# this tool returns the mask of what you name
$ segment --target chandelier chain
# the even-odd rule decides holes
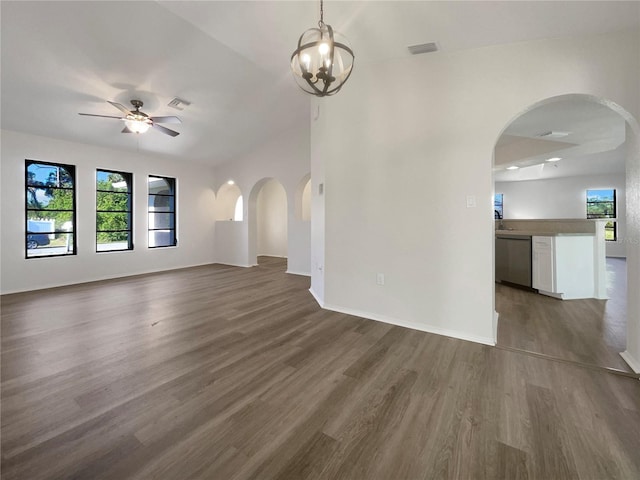
[[[323,0],[320,0],[320,18],[319,25],[321,28],[324,24],[323,17]]]

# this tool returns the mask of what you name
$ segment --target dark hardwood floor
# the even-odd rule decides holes
[[[2,479],[178,479],[382,479],[630,479],[640,478],[640,381],[569,364],[320,310],[310,294],[308,278],[284,274],[284,260],[262,258],[260,266],[249,269],[213,265],[2,297],[2,420]]]
[[[498,345],[548,355],[553,357],[586,364],[612,368],[628,372],[633,372],[618,354],[626,349],[626,260],[619,258],[607,258],[607,286],[608,300],[587,299],[583,300],[560,300],[506,285],[496,284],[496,310],[499,314],[498,331]]]

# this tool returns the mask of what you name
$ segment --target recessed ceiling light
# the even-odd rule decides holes
[[[232,180],[228,180],[227,183],[229,185],[233,185],[236,183]]]
[[[546,160],[548,162],[556,162],[561,160],[561,157],[553,157]]]
[[[572,132],[564,131],[547,131],[537,135],[537,137],[549,139],[552,138],[562,138],[567,136]]]
[[[505,169],[510,170],[515,170],[519,169],[519,167],[514,165],[508,167]]]

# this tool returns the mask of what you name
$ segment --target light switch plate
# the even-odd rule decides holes
[[[476,207],[476,196],[474,195],[467,195],[466,200],[466,204],[467,208],[472,208]]]

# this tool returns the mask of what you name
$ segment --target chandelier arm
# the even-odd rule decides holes
[[[307,93],[311,93],[317,96],[322,96],[323,92],[323,91],[319,89],[316,85],[318,81],[318,79],[314,82],[307,78],[304,78],[306,82],[313,91],[314,92],[309,92],[305,90],[300,87],[301,89]]]
[[[327,68],[327,72],[330,79],[332,75],[334,56],[335,47],[333,29],[330,25],[326,25],[329,36],[330,43],[329,56],[329,64]]]
[[[314,41],[309,43],[303,44],[298,44],[298,48],[293,53],[291,58],[293,59],[293,57],[297,55],[303,50],[314,46],[318,44],[318,41]],[[335,45],[339,45],[341,44],[337,44]]]
[[[354,60],[355,58],[355,56],[351,48],[346,45],[342,43],[337,42],[333,44],[335,47],[339,47],[349,53]]]

